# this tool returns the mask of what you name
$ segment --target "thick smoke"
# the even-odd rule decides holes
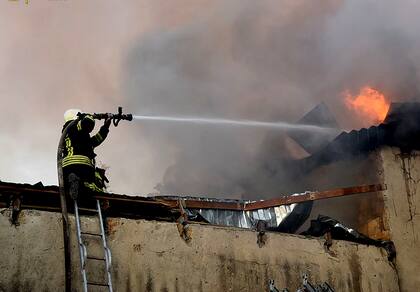
[[[192,116],[295,121],[321,101],[325,101],[345,129],[362,126],[344,106],[342,93],[345,89],[355,92],[365,85],[374,86],[395,100],[416,98],[418,91],[418,56],[419,43],[415,34],[417,23],[415,11],[419,12],[419,5],[414,3],[396,3],[388,1],[259,1],[242,1],[219,2],[210,9],[199,9],[194,21],[173,28],[150,32],[139,40],[128,56],[126,78],[127,102],[136,113],[153,115]],[[142,133],[139,139],[145,139],[156,150],[154,167],[166,168],[162,181],[155,188],[162,193],[200,194],[213,196],[266,197],[297,188],[289,171],[292,159],[296,155],[296,146],[281,131],[229,128],[142,122]],[[168,167],[168,152],[171,160]]]
[[[95,1],[30,1],[30,3],[7,1],[0,3],[0,33],[4,41],[0,43],[0,51],[3,57],[0,61],[0,103],[2,110],[0,127],[2,132],[0,180],[56,183],[55,152],[62,124],[62,113],[73,106],[88,111],[114,111],[118,104],[134,114],[148,114],[251,119],[265,121],[296,121],[322,100],[327,104],[343,128],[348,129],[364,126],[344,106],[342,93],[345,89],[356,93],[361,86],[372,85],[394,100],[416,99],[419,91],[420,43],[418,36],[420,4],[415,1],[327,1],[223,0],[135,1],[113,2]],[[157,190],[163,193],[199,194],[208,196],[265,197],[282,192],[295,191],[289,169],[293,159],[306,155],[283,131],[262,129],[145,122],[123,123],[111,133],[107,142],[98,150],[99,160],[108,165],[112,192],[142,194]]]

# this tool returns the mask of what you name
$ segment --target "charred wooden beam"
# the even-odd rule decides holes
[[[37,194],[48,194],[59,195],[58,188],[56,189],[58,190],[46,189],[41,189],[37,187],[28,187],[26,186],[24,187],[18,184],[9,185],[11,184],[3,185],[4,184],[0,185],[0,192],[11,192],[16,193],[16,192],[20,193]]]
[[[339,197],[358,194],[366,193],[375,192],[386,190],[386,185],[382,184],[376,184],[374,185],[366,185],[350,187],[324,191],[310,192],[302,193],[304,194],[291,195],[274,199],[264,200],[256,202],[248,203],[243,210],[247,211],[278,206],[317,200],[324,199]]]
[[[195,200],[187,199],[189,200],[185,200],[185,201],[187,208],[198,209],[216,209],[231,210],[235,210],[240,211],[244,210],[245,204],[240,202],[223,202],[209,201]]]
[[[94,199],[105,200],[113,201],[126,202],[137,203],[151,205],[159,205],[161,206],[173,208],[177,206],[177,202],[175,201],[164,200],[158,199],[152,199],[146,200],[146,198],[142,199],[139,199],[139,197],[133,197],[131,198],[124,196],[111,195],[107,193],[95,193],[93,196]]]

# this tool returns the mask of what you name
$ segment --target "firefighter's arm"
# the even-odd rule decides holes
[[[93,147],[97,147],[98,146],[105,140],[109,132],[109,128],[111,123],[111,119],[109,118],[108,117],[105,121],[103,126],[101,126],[101,127],[97,134],[91,137],[91,139]]]

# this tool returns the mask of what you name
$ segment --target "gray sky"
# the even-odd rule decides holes
[[[252,119],[266,121],[295,121],[321,101],[325,101],[344,128],[362,127],[367,124],[345,108],[342,93],[346,90],[356,93],[362,86],[369,85],[379,89],[393,100],[417,99],[420,62],[420,41],[418,37],[420,8],[418,1],[362,0],[347,1],[203,0],[132,0],[117,1],[103,0],[34,0],[25,5],[23,0],[17,2],[4,0],[0,4],[0,107],[2,111],[0,127],[1,152],[0,179],[4,181],[56,184],[56,151],[62,125],[62,113],[69,108],[79,108],[88,112],[114,111],[118,105],[135,114],[145,114]],[[219,128],[135,122],[122,124],[116,129],[112,129],[108,140],[97,152],[101,163],[109,166],[110,190],[118,193],[141,194],[152,192],[159,182],[164,192],[227,194],[241,195],[248,192],[247,183],[250,177],[260,177],[264,182],[263,162],[293,156],[293,151],[282,133],[273,133],[266,130]]]

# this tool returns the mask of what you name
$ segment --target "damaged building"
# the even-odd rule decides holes
[[[341,133],[331,140],[304,139],[294,132],[289,135],[312,155],[292,162],[289,170],[296,190],[311,190],[264,200],[238,200],[168,195],[152,197],[129,196],[118,194],[95,194],[96,198],[109,203],[103,212],[108,246],[112,253],[111,273],[114,291],[416,291],[420,285],[417,269],[420,265],[417,255],[420,251],[418,240],[420,225],[416,210],[420,203],[420,107],[419,103],[393,103],[383,124],[355,131]],[[70,268],[65,265],[65,250],[63,240],[63,220],[59,189],[55,186],[31,185],[0,182],[0,272],[0,291],[64,291],[70,283],[72,291],[83,291],[73,209],[69,208],[70,242]],[[80,206],[82,229],[92,233],[98,232],[98,219],[93,213],[89,201]],[[105,283],[102,260],[87,262],[87,277],[96,283]],[[103,258],[100,241],[92,239],[85,244],[93,258]],[[105,287],[98,286],[91,291],[107,291]],[[301,123],[313,122],[310,114]],[[331,126],[334,121],[326,119],[321,122]]]

